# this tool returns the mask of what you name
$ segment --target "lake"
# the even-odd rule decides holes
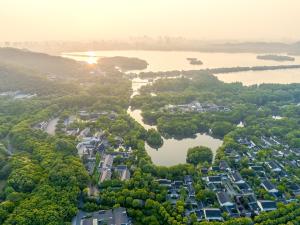
[[[131,51],[99,51],[81,52],[63,53],[61,56],[90,63],[96,63],[100,57],[122,56],[129,57],[135,57],[146,60],[149,64],[148,68],[142,71],[154,71],[187,70],[212,68],[244,66],[267,66],[300,64],[300,56],[295,56],[295,62],[288,61],[282,62],[256,59],[257,54],[251,53],[214,53],[200,52],[178,51]],[[280,83],[284,84],[291,83],[300,83],[300,69],[296,69],[292,70],[261,71],[249,72],[245,72],[225,74],[219,74],[218,78],[226,83],[240,81],[245,85],[268,83]],[[203,62],[203,65],[191,65],[186,58],[197,58]]]
[[[261,71],[253,71],[241,72],[233,73],[221,74],[217,74],[218,79],[227,83],[238,82],[242,82],[244,86],[245,85],[247,86],[256,84],[269,83],[289,84],[294,83],[300,83],[300,69],[285,69],[287,70],[283,70]]]

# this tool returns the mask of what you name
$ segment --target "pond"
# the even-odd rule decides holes
[[[170,166],[175,165],[186,162],[186,157],[188,149],[194,147],[201,145],[211,148],[215,156],[217,149],[222,145],[223,141],[212,137],[206,134],[198,134],[193,138],[185,138],[180,140],[172,139],[167,139],[163,138],[164,143],[162,147],[158,149],[155,149],[146,144],[145,147],[148,154],[151,158],[154,164],[159,165],[166,166]],[[141,114],[141,110],[132,110],[130,106],[127,113],[146,129],[152,128],[157,129],[156,126],[151,126],[143,122],[143,118]]]

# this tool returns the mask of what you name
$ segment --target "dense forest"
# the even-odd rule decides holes
[[[25,49],[21,50],[12,48],[0,48],[0,62],[6,64],[10,64],[18,66],[37,71],[45,77],[50,76],[54,76],[58,78],[65,79],[69,78],[70,79],[74,79],[74,77],[83,76],[87,75],[92,70],[87,66],[85,65],[70,59],[64,58],[57,56],[53,56],[43,53],[32,52]]]
[[[209,74],[202,74],[200,75],[196,73],[192,80],[188,78],[168,79],[160,79],[152,85],[143,87],[141,91],[142,94],[134,98],[131,103],[134,107],[143,109],[143,114],[144,120],[151,124],[157,124],[159,131],[166,137],[175,137],[179,138],[191,136],[199,132],[207,132],[211,129],[212,134],[218,137],[223,137],[228,133],[233,130],[240,121],[247,121],[247,118],[251,118],[261,112],[266,116],[278,115],[280,107],[289,105],[298,104],[300,100],[299,84],[284,85],[274,84],[265,84],[258,86],[257,85],[246,87],[240,83],[226,84],[220,81],[215,77]],[[165,105],[180,105],[190,103],[194,101],[207,104],[212,104],[230,109],[225,112],[217,110],[212,113],[210,108],[201,113],[191,111],[185,112],[167,109]],[[152,91],[158,96],[151,96]]]

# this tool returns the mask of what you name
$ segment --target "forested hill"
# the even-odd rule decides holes
[[[0,92],[11,92],[20,91],[24,93],[31,94],[45,95],[60,94],[65,94],[74,92],[77,90],[76,85],[72,84],[64,84],[64,82],[55,82],[51,81],[44,77],[42,73],[22,67],[13,65],[3,64],[0,61]]]
[[[8,64],[12,64],[17,65],[35,70],[40,72],[46,76],[54,76],[58,78],[64,78],[75,77],[81,75],[81,76],[85,74],[89,73],[89,69],[82,64],[73,60],[41,53],[32,52],[27,50],[23,50],[12,48],[0,48],[0,62]]]

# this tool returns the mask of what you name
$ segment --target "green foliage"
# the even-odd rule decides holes
[[[200,164],[207,163],[211,164],[212,163],[213,155],[212,150],[209,148],[201,146],[197,146],[199,147],[190,148],[188,151],[187,156],[187,162],[192,164],[196,166],[197,165],[200,163]]]
[[[163,140],[158,132],[154,129],[149,129],[147,133],[147,137],[146,140],[148,145],[152,147],[157,149],[160,148],[163,144]]]
[[[65,82],[57,83],[51,82],[41,75],[41,73],[20,67],[12,65],[8,65],[0,64],[0,92],[15,91],[21,91],[27,94],[36,94],[45,96],[46,95],[60,95],[77,92],[77,86],[64,83]],[[0,51],[0,59],[1,57],[1,49]]]
[[[232,124],[228,122],[223,122],[219,121],[221,122],[214,122],[212,125],[212,130],[213,134],[219,137],[223,137],[228,133],[234,129]]]
[[[117,56],[113,57],[108,57],[100,58],[98,62],[98,66],[102,68],[100,69],[110,70],[114,69],[117,67],[121,69],[122,71],[135,70],[142,70],[147,68],[148,64],[146,61],[138,58],[132,58]]]
[[[284,85],[276,84],[269,84],[255,85],[248,87],[243,86],[239,83],[225,84],[210,74],[210,71],[181,71],[180,74],[184,74],[187,78],[169,79],[159,79],[152,85],[148,85],[142,88],[141,95],[135,96],[132,101],[132,105],[136,108],[141,108],[144,120],[150,124],[157,124],[158,129],[164,137],[173,137],[177,138],[190,137],[197,133],[207,132],[211,129],[213,135],[222,138],[237,127],[235,125],[242,121],[248,122],[260,117],[267,117],[277,113],[280,105],[286,104],[287,108],[280,108],[280,112],[284,110],[294,111],[293,116],[300,112],[298,108],[289,106],[299,102],[299,84]],[[198,113],[194,112],[183,112],[177,111],[171,112],[167,110],[163,110],[163,107],[169,104],[176,105],[191,103],[193,101],[198,101],[201,103],[213,103],[219,106],[227,106],[231,111],[225,112],[214,111]],[[298,139],[291,134],[290,139],[290,144],[297,147]],[[167,71],[166,73],[157,73],[152,75],[163,76],[168,75]],[[283,130],[273,129],[274,132],[286,132]],[[152,92],[156,93],[156,97],[151,95]]]

